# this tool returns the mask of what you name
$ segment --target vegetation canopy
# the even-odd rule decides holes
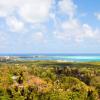
[[[66,62],[48,61],[18,61],[14,62],[7,62],[9,63],[1,62],[0,65],[0,100],[100,100],[100,62],[82,63],[70,62]]]

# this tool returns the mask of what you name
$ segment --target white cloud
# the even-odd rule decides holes
[[[63,22],[59,25],[61,25],[61,28],[62,32],[56,32],[56,36],[62,39],[69,40],[74,37],[76,36],[76,32],[78,34],[79,33],[80,25],[80,24],[77,19],[69,19],[71,20],[66,20],[68,21]]]
[[[63,41],[67,42],[65,41],[69,41],[73,38],[69,35],[71,34],[67,34],[64,32],[55,31],[54,34],[55,38],[59,39],[59,40]]]
[[[97,39],[100,31],[97,29],[93,29],[90,25],[86,24],[84,24],[80,26],[79,33],[78,34],[76,33],[77,34],[75,38],[76,43],[77,42],[81,42],[85,40],[86,39]]]
[[[55,37],[65,41],[72,40],[78,42],[84,41],[86,39],[92,39],[97,38],[100,31],[97,29],[93,29],[93,27],[86,23],[85,24],[80,22],[80,21],[75,14],[76,14],[77,10],[77,8],[76,10],[77,6],[74,2],[74,0],[60,0],[58,4],[59,8],[60,8],[60,12],[66,14],[66,16],[70,17],[66,19],[68,20],[62,21],[64,22],[59,22],[59,24],[55,24],[58,26],[56,30],[56,32],[54,32],[54,35]],[[95,15],[98,16],[98,19],[100,19],[99,16],[100,18],[100,15],[98,14]],[[86,13],[84,13],[84,16],[86,16]]]
[[[11,12],[12,14],[14,10],[18,7],[19,9],[20,5],[20,0],[3,0],[1,1],[0,2],[0,16],[5,16],[5,17],[11,14]]]
[[[62,28],[65,30],[74,30],[79,28],[80,26],[80,24],[77,19],[69,19],[69,20],[62,23]]]
[[[94,14],[99,21],[100,19],[100,13],[96,13]]]
[[[56,19],[56,15],[54,13],[50,13],[50,18],[55,20]]]
[[[37,32],[35,33],[34,33],[32,37],[35,42],[41,43],[42,41],[42,43],[45,42],[46,42],[44,34],[41,32]]]
[[[88,37],[92,37],[96,36],[96,35],[98,31],[96,29],[94,30],[93,31],[92,27],[87,24],[83,24],[82,29],[83,27],[83,32],[84,36]]]
[[[76,7],[77,7],[73,2],[72,0],[63,0],[59,1],[59,7],[62,12],[66,14],[70,17],[73,17],[76,11]]]
[[[13,15],[15,10],[16,12],[17,10],[17,12],[22,19],[28,22],[34,23],[38,23],[42,22],[49,16],[49,12],[52,4],[52,0],[4,0],[0,1],[0,16],[6,16]]]
[[[24,23],[16,18],[17,17],[11,16],[13,17],[7,17],[6,21],[9,28],[12,32],[19,32],[23,30],[24,30]]]
[[[51,5],[52,1],[51,3],[52,0],[32,0],[28,1],[29,2],[22,4],[24,5],[20,7],[19,13],[23,19],[29,22],[38,23],[36,22],[41,22],[45,20],[46,20],[46,19],[49,15],[49,13]]]
[[[83,41],[83,40],[88,38],[89,39],[97,38],[98,34],[99,34],[99,30],[97,29],[92,29],[92,27],[90,25],[86,24],[82,24],[76,19],[70,19],[72,20],[68,20],[64,22],[61,24],[61,28],[62,32],[57,31],[56,34],[54,32],[55,37],[63,40],[73,40],[77,42],[79,42]]]
[[[99,30],[95,29],[93,29],[90,25],[86,24],[81,24],[81,22],[75,17],[77,5],[73,2],[75,0],[59,0],[58,2],[58,6],[55,7],[59,7],[60,12],[61,12],[60,14],[64,13],[65,15],[69,17],[65,22],[61,22],[62,20],[63,19],[59,20],[59,19],[61,15],[58,16],[56,11],[51,11],[52,6],[52,2],[53,4],[54,0],[3,0],[1,1],[0,2],[0,16],[6,18],[6,21],[9,28],[12,32],[19,32],[24,30],[22,29],[25,29],[24,23],[26,22],[31,23],[31,27],[34,27],[31,29],[35,29],[36,28],[41,31],[43,29],[43,30],[46,30],[42,33],[43,32],[38,32],[34,33],[32,37],[34,41],[35,40],[41,42],[45,41],[45,39],[44,32],[47,31],[47,30],[43,28],[44,26],[43,26],[44,24],[41,25],[41,23],[45,21],[48,17],[49,18],[53,19],[55,26],[55,30],[53,30],[57,32],[54,32],[55,37],[64,40],[70,40],[74,39],[76,41],[81,41],[85,39],[86,38],[95,38],[99,32]],[[98,13],[96,13],[95,15],[99,20],[100,18],[100,14]],[[49,29],[48,25],[47,28],[48,29]],[[17,19],[20,18],[22,19]],[[42,28],[42,29],[38,29],[41,28]],[[17,14],[17,16],[15,15]],[[16,11],[16,14],[15,13]]]

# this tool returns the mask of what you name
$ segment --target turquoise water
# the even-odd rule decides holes
[[[61,61],[76,62],[95,62],[100,61],[100,54],[4,54],[0,55],[1,56],[15,56],[17,60],[54,60]]]
[[[64,55],[58,55],[60,54],[56,55],[51,54],[53,55],[47,54],[45,55],[36,55],[26,56],[20,57],[20,60],[52,60],[63,61],[76,62],[93,62],[94,61],[95,62],[100,61],[100,55],[66,55],[62,54]]]

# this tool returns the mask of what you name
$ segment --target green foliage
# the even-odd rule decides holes
[[[75,63],[63,62],[45,61],[26,61],[28,62],[23,62],[5,63],[1,63],[0,66],[0,100],[99,100],[100,98],[100,64],[99,62],[93,63],[94,62],[88,63]]]

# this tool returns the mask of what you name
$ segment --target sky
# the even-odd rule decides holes
[[[0,53],[100,53],[100,0],[0,0]]]

